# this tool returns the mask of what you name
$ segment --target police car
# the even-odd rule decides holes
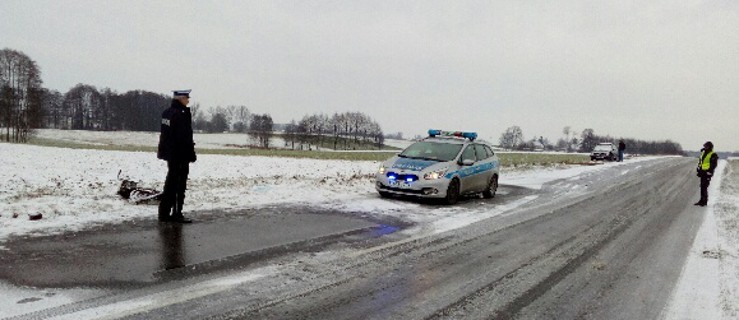
[[[442,199],[449,204],[455,204],[462,195],[481,194],[486,198],[494,197],[498,187],[499,171],[500,163],[489,142],[478,140],[476,132],[445,131],[432,129],[428,131],[429,136],[412,144],[397,155],[389,159],[382,164],[375,176],[376,180],[376,189],[383,198],[393,195],[406,195],[427,198],[437,198]]]

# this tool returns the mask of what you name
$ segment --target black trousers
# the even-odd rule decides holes
[[[708,188],[710,184],[711,177],[709,177],[704,174],[700,176],[700,192],[701,196],[700,201],[702,203],[707,204],[708,200]]]
[[[176,217],[182,217],[182,207],[184,203],[185,193],[187,186],[187,180],[189,172],[189,162],[168,161],[168,172],[167,174],[159,208],[159,219],[165,219],[171,216]]]

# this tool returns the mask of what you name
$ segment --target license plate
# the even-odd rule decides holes
[[[401,188],[410,188],[411,186],[411,184],[405,181],[400,181],[394,180],[396,181],[389,181],[389,185],[392,187]]]

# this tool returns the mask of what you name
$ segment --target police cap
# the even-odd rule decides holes
[[[173,96],[176,97],[190,97],[190,92],[193,90],[189,89],[186,89],[188,90],[174,90],[173,92]]]

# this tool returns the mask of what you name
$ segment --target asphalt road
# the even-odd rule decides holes
[[[373,236],[354,237],[346,234],[341,240],[324,242],[310,252],[287,250],[278,255],[267,255],[242,267],[239,258],[227,268],[215,268],[166,281],[158,281],[117,291],[108,295],[34,313],[28,317],[56,316],[69,319],[93,317],[104,314],[133,319],[167,318],[190,319],[214,318],[277,319],[609,319],[654,319],[659,317],[677,280],[690,246],[704,215],[703,208],[691,206],[697,197],[697,180],[693,173],[693,158],[667,158],[658,160],[616,166],[566,181],[556,181],[534,192],[539,198],[521,207],[462,228],[442,233],[404,237],[382,234],[386,224],[377,223],[363,227],[373,229]],[[530,192],[513,190],[507,200],[505,195],[495,199],[503,203]],[[475,207],[475,199],[460,205]]]
[[[339,213],[292,207],[267,207],[252,210],[204,215],[191,224],[160,223],[152,218],[126,222],[121,224],[99,226],[83,231],[50,236],[13,238],[4,244],[7,249],[0,257],[0,278],[17,285],[54,288],[63,287],[95,286],[107,288],[121,288],[140,287],[173,280],[177,278],[235,266],[242,267],[290,252],[315,250],[342,239],[354,237],[369,237],[379,230],[390,227],[398,230],[407,226],[402,221],[362,219]]]

